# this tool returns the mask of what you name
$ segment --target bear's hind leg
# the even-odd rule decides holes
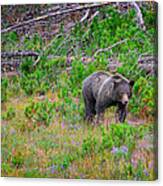
[[[96,114],[96,112],[94,108],[94,102],[87,102],[89,103],[85,104],[85,120],[92,122],[94,117]]]
[[[99,124],[104,122],[104,117],[105,107],[104,106],[99,104],[99,102],[97,102],[96,107],[96,112],[97,116],[96,121],[96,125],[100,125]]]
[[[96,115],[95,106],[96,102],[94,98],[93,100],[92,96],[91,98],[87,96],[86,97],[83,93],[84,97],[83,95],[84,99],[85,107],[85,113],[84,120],[89,121],[87,122],[92,122],[95,115]]]

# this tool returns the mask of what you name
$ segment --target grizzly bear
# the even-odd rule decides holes
[[[99,118],[104,114],[105,109],[111,106],[117,106],[116,115],[115,113],[116,118],[116,122],[124,122],[127,114],[127,105],[130,98],[132,94],[132,88],[134,84],[134,81],[130,81],[123,76],[119,74],[112,75],[106,72],[100,71],[101,72],[96,72],[92,74],[83,81],[82,93],[83,95],[85,106],[85,116],[84,118],[88,121],[92,121],[94,116],[97,115],[97,123],[99,122]]]

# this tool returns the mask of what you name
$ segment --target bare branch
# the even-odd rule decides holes
[[[145,31],[146,29],[143,18],[141,11],[137,3],[135,2],[130,3],[133,5],[136,11],[137,15],[137,21],[140,28]]]
[[[102,7],[103,6],[111,4],[109,3],[111,2],[108,2],[104,3],[97,3],[89,4],[82,6],[77,7],[72,9],[69,9],[61,11],[49,13],[45,15],[41,16],[25,21],[9,27],[5,29],[1,30],[1,33],[4,33],[9,32],[13,30],[15,30],[21,27],[23,27],[30,24],[34,22],[36,22],[47,19],[47,18],[54,17],[60,15],[66,14],[78,11],[81,11],[87,9]]]
[[[36,60],[33,65],[33,66],[37,65],[37,64],[40,60],[42,55],[43,55],[47,48],[51,46],[56,39],[61,36],[63,35],[61,34],[57,34],[59,35],[55,35],[57,36],[53,39],[52,40],[49,44],[44,47],[41,53]]]
[[[81,18],[80,23],[81,23],[85,20],[86,20],[90,12],[90,10],[89,8],[86,12],[86,14]]]
[[[99,11],[96,11],[90,18],[88,21],[89,22],[91,22],[94,18],[95,17],[99,14]]]
[[[6,65],[15,66],[19,65],[21,62],[20,60],[16,60],[12,61],[1,61],[1,68]]]
[[[103,52],[104,52],[108,51],[117,46],[121,44],[126,42],[128,39],[124,39],[124,40],[119,41],[108,47],[103,49],[99,49],[94,53],[94,57],[95,56],[100,53]]]
[[[36,52],[32,51],[17,51],[13,52],[1,52],[1,58],[6,58],[19,57],[17,56],[22,57],[26,57],[24,56],[28,57],[29,56],[33,57],[37,57],[40,55]]]
[[[43,48],[42,52],[35,62],[34,62],[33,66],[36,66],[39,61],[40,61],[41,57],[49,46],[53,45],[52,44],[56,39],[57,38],[62,35],[60,34],[58,34],[48,45]],[[64,44],[66,43],[68,38],[69,38],[69,35],[67,35],[64,39],[64,40],[57,48],[55,52],[56,54],[57,52],[63,45]],[[84,17],[81,18],[80,23],[81,23],[86,19],[87,19],[88,16],[90,12],[90,10],[89,8],[86,12],[86,15],[85,13]],[[70,28],[69,29],[69,30],[73,28],[76,24],[75,22],[74,24],[72,24]]]

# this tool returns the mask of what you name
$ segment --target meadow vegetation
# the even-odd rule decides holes
[[[25,58],[19,69],[21,75],[10,78],[5,76],[1,78],[1,97],[2,115],[1,120],[2,124],[1,131],[2,153],[1,172],[2,176],[35,177],[40,177],[98,179],[118,179],[141,180],[154,180],[157,176],[156,156],[155,152],[157,143],[154,139],[154,135],[157,127],[156,117],[157,105],[156,101],[157,91],[157,79],[156,75],[148,75],[139,69],[137,61],[140,55],[147,53],[153,55],[157,53],[155,44],[156,28],[155,21],[156,13],[150,6],[141,8],[146,27],[146,32],[139,28],[135,20],[136,13],[134,9],[130,9],[124,14],[118,12],[116,8],[112,6],[107,6],[99,9],[101,15],[94,18],[91,23],[79,23],[68,33],[63,32],[62,24],[60,30],[60,36],[56,36],[51,41],[46,41],[37,33],[30,37],[26,35],[21,46],[17,33],[13,31],[2,35],[2,50],[13,50],[19,46],[21,50],[32,50],[36,51],[41,55],[37,65],[33,66],[34,60],[29,57]],[[129,115],[125,123],[121,124],[114,121],[114,107],[106,110],[104,122],[97,127],[87,123],[83,120],[84,112],[84,104],[81,92],[82,88],[82,82],[87,76],[96,71],[101,70],[107,70],[108,58],[115,56],[122,64],[117,70],[119,73],[124,74],[126,78],[134,80],[133,95],[130,101],[128,108]],[[101,48],[106,48],[123,39],[127,41],[111,49],[111,50],[94,55],[97,50]],[[71,69],[67,70],[67,62],[65,57],[70,49],[73,57],[71,64]],[[82,55],[93,57],[93,62],[84,65]],[[51,54],[59,56],[59,58],[47,58]]]

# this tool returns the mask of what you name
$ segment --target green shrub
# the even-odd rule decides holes
[[[34,123],[41,124],[48,126],[52,121],[55,113],[55,105],[56,104],[52,103],[46,99],[47,100],[45,100],[41,102],[35,102],[37,103],[33,102],[31,103],[27,106],[26,107],[24,113],[26,117],[34,121]]]
[[[140,113],[142,117],[145,116],[154,116],[154,115],[156,111],[156,99],[155,95],[157,94],[156,81],[156,79],[151,77],[150,79],[148,78],[143,77],[139,77],[135,83],[134,87],[133,88],[133,96],[130,102],[130,111],[136,115],[140,115]]]
[[[90,154],[88,153],[94,152],[99,149],[97,149],[98,147],[98,139],[90,134],[89,134],[87,138],[85,139],[83,139],[82,148],[82,153],[83,157],[85,154]]]
[[[2,119],[6,120],[10,120],[14,118],[16,115],[15,109],[13,107],[9,107],[7,111],[6,112],[2,114]]]
[[[8,95],[7,94],[7,89],[9,85],[9,82],[7,78],[2,78],[1,81],[1,101],[3,102],[7,101],[8,96],[7,98]]]
[[[137,128],[124,123],[125,124],[111,124],[107,130],[103,125],[101,126],[100,127],[100,132],[99,136],[94,136],[90,133],[83,141],[82,146],[82,150],[83,154],[87,154],[91,152],[103,152],[105,149],[112,150],[112,148],[116,148],[118,149],[122,148],[122,152],[123,151],[123,147],[125,147],[129,153],[128,155],[130,155],[133,150],[134,149],[136,144],[136,140],[142,138],[144,135],[146,131],[142,130],[142,128],[141,127],[137,127]]]

